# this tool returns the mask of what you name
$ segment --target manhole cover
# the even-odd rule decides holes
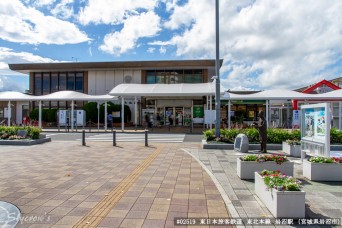
[[[6,202],[0,201],[0,228],[10,228],[15,227],[18,222],[20,218],[20,211],[17,207],[12,204]]]

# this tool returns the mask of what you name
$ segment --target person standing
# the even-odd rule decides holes
[[[261,109],[258,114],[259,119],[257,123],[255,123],[255,124],[259,131],[259,139],[262,153],[266,153],[267,151],[266,147],[267,137],[267,122],[264,115],[264,113]]]

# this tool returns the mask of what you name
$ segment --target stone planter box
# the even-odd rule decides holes
[[[242,161],[240,157],[238,157],[237,160],[237,174],[240,178],[241,179],[254,179],[255,175],[253,174],[256,172],[260,172],[264,170],[269,170],[274,171],[279,170],[289,176],[293,176],[294,164],[293,162],[289,161],[285,162],[281,164],[280,165],[274,162],[269,162],[271,161],[265,162],[246,161]]]
[[[255,171],[255,192],[256,194],[269,210],[275,218],[305,218],[305,191],[278,191],[274,189],[270,190],[266,190],[266,186],[263,179],[259,173]]]
[[[283,152],[284,152],[289,155],[293,157],[301,157],[301,145],[289,145],[288,143],[284,142],[282,144],[282,148]]]
[[[342,164],[332,163],[314,163],[307,161],[309,160],[304,160],[303,163],[303,176],[308,179],[310,180],[317,181],[342,181]]]

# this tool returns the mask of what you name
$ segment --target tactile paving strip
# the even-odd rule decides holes
[[[102,221],[115,205],[123,196],[132,185],[139,177],[144,171],[154,160],[160,153],[165,146],[161,145],[151,154],[134,170],[125,178],[121,181],[119,185],[116,187],[102,200],[86,215],[77,223],[72,227],[95,227]]]

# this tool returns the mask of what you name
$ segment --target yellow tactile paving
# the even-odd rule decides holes
[[[136,168],[125,178],[121,181],[119,185],[110,192],[108,194],[105,198],[101,201],[86,215],[77,223],[72,227],[95,227],[102,221],[115,205],[123,196],[136,180],[144,171],[154,160],[160,153],[164,147],[163,145],[157,147],[157,149],[151,154]]]

